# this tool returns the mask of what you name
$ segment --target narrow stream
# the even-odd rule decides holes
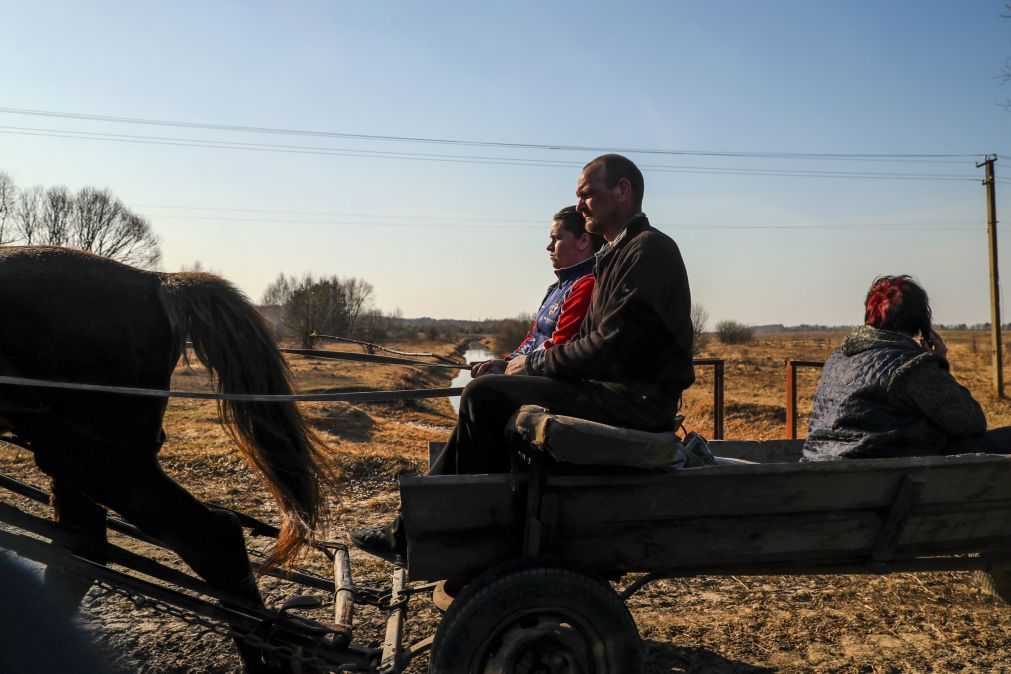
[[[469,346],[467,351],[463,354],[463,360],[468,363],[496,358],[496,356],[483,345],[478,342],[474,342]],[[450,385],[452,387],[464,387],[472,378],[469,370],[461,370],[453,380]],[[459,408],[460,396],[450,397],[450,401],[454,411],[459,412]]]

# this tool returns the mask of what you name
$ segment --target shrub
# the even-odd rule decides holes
[[[491,338],[493,350],[498,354],[508,354],[515,350],[524,340],[530,329],[534,319],[532,315],[524,314],[514,318],[499,321]]]
[[[709,317],[708,313],[700,303],[693,303],[691,307],[690,318],[693,330],[693,341],[692,356],[697,357],[700,352],[705,348],[709,340],[709,336],[706,332]]]
[[[751,342],[754,336],[754,330],[753,328],[732,320],[726,320],[718,323],[716,327],[716,333],[719,341],[724,344],[745,344]]]

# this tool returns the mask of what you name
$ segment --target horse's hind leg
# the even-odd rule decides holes
[[[51,502],[54,512],[54,519],[60,525],[54,540],[79,555],[99,563],[105,563],[106,527],[106,510],[69,483],[61,479],[54,478],[51,483]],[[76,607],[90,588],[93,581],[51,565],[46,568],[44,577],[47,590],[54,596]]]

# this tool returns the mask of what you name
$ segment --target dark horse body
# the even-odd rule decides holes
[[[48,247],[0,248],[0,375],[83,383],[166,389],[188,335],[198,356],[214,372],[225,393],[291,393],[290,375],[262,319],[244,297],[225,281],[205,273],[164,274],[142,271],[86,253]],[[33,450],[38,467],[52,478],[54,515],[65,531],[69,546],[100,561],[105,537],[105,506],[110,507],[173,550],[229,602],[261,604],[239,526],[233,515],[203,505],[161,471],[156,457],[165,437],[161,428],[166,399],[0,385],[0,432],[9,432]],[[282,563],[307,541],[321,514],[320,484],[326,473],[320,461],[320,447],[292,403],[223,403],[220,409],[247,461],[259,472],[274,495],[282,517],[282,533],[269,561]],[[259,668],[259,655],[239,644],[248,668]],[[61,573],[47,573],[47,582],[70,583]],[[73,587],[79,600],[88,585]]]

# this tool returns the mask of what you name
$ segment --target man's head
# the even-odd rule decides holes
[[[644,190],[644,183],[641,171],[628,159],[618,154],[607,154],[594,159],[583,168],[577,183],[577,210],[585,216],[587,230],[601,235],[610,242],[618,234],[625,223],[641,210]]]
[[[603,244],[603,239],[599,236],[586,232],[584,216],[577,211],[575,206],[569,206],[562,209],[554,215],[549,235],[549,242],[546,248],[549,252],[553,267],[558,270],[578,264],[591,257]]]

